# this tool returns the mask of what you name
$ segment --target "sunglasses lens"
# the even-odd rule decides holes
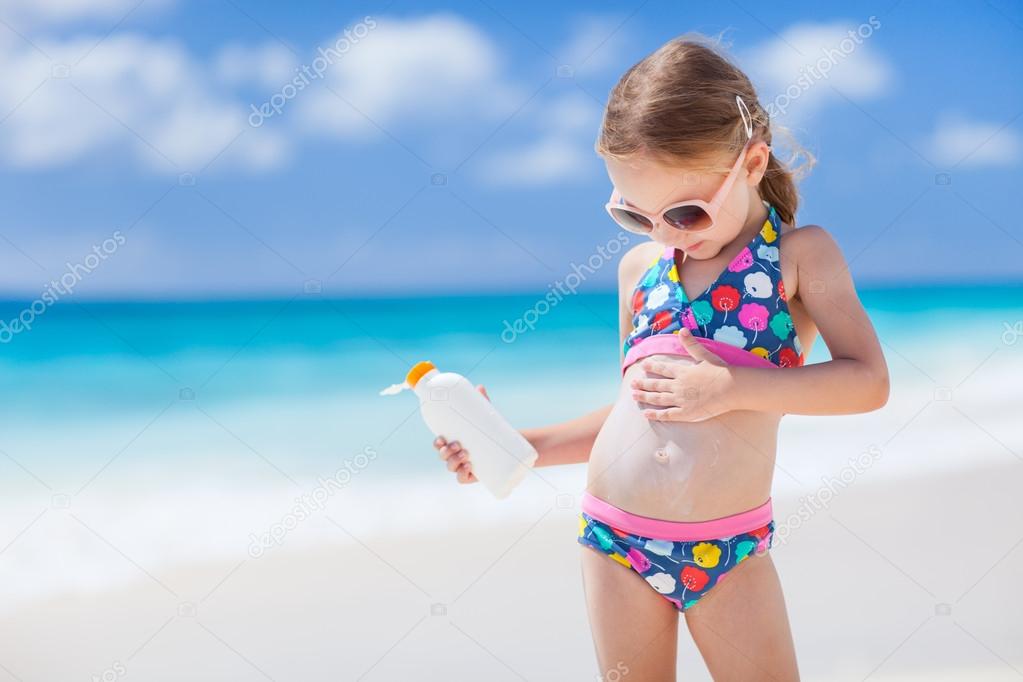
[[[650,233],[652,229],[652,225],[649,220],[645,217],[623,208],[613,208],[611,212],[615,220],[625,229],[631,232],[642,234],[646,234]]]
[[[688,205],[675,208],[666,211],[663,217],[666,222],[677,229],[691,231],[700,231],[711,227],[711,219],[704,209],[697,206]]]

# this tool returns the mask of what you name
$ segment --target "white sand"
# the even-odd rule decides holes
[[[137,581],[114,589],[29,600],[0,614],[0,680],[166,680],[596,680],[597,676],[579,576],[575,510],[552,506],[548,511],[481,531],[419,533],[415,537],[352,543],[337,529],[338,544],[319,549],[279,547],[254,560],[241,554],[236,560],[136,572]],[[1020,512],[1023,463],[1006,454],[1004,465],[969,473],[943,473],[902,482],[857,479],[773,550],[786,591],[804,680],[1017,680],[1023,673],[1023,516]],[[683,634],[679,667],[684,680],[710,679],[692,645]],[[797,499],[776,498],[776,518],[780,522],[797,510]]]

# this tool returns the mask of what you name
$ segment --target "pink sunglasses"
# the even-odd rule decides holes
[[[722,204],[735,182],[752,140],[752,118],[747,107],[740,96],[735,96],[747,135],[747,142],[740,153],[728,175],[709,203],[701,200],[688,200],[667,205],[652,215],[627,206],[615,188],[605,208],[610,215],[623,229],[638,234],[647,235],[652,232],[654,224],[660,221],[674,228],[688,232],[701,232],[711,228],[715,223]]]

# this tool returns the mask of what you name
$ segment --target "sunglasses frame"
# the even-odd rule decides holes
[[[610,199],[605,206],[608,213],[617,224],[624,229],[635,234],[648,235],[652,232],[655,225],[660,222],[680,231],[694,233],[703,232],[712,228],[716,223],[718,214],[725,198],[735,182],[753,139],[752,117],[740,95],[735,97],[747,135],[747,141],[740,153],[727,177],[709,202],[697,199],[675,202],[664,207],[652,214],[641,211],[627,204],[618,192],[617,188],[613,189]],[[678,227],[665,219],[665,214],[669,211],[687,206],[694,206],[701,209],[710,219],[706,226],[697,228]],[[649,228],[638,228],[625,224],[615,213],[623,210],[643,218],[650,224]]]

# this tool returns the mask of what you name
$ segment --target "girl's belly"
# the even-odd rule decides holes
[[[646,374],[636,362],[625,372],[616,402],[594,443],[589,462],[587,492],[628,512],[664,520],[689,521],[709,520],[742,512],[762,504],[769,497],[775,458],[779,413],[734,411],[701,422],[658,422],[647,420],[640,411],[645,407],[632,398],[631,380]],[[658,355],[652,358],[691,365],[692,359],[683,356]]]

